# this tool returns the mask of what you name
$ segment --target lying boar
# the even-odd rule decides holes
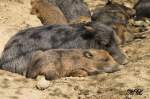
[[[128,39],[130,38],[133,39],[133,35],[128,31],[127,26],[128,21],[133,15],[134,17],[135,12],[136,11],[127,7],[116,3],[112,3],[110,0],[103,8],[98,8],[95,10],[93,15],[92,16],[92,21],[97,22],[99,22],[109,26],[113,28],[115,31],[122,45],[123,44],[126,42],[130,41],[132,41]],[[128,34],[128,36],[125,35]]]
[[[146,17],[150,18],[150,0],[138,0],[138,1],[134,7],[134,8],[136,11],[136,19],[140,19],[144,17]]]
[[[47,24],[67,24],[67,21],[64,15],[60,9],[56,6],[50,3],[49,3],[45,0],[33,0],[31,3],[32,7],[31,14],[37,15],[37,17],[41,20],[42,24],[46,25]]]
[[[113,3],[110,1],[102,8],[99,8],[99,7],[94,10],[93,13],[92,17],[92,21],[99,21],[105,24],[110,25],[115,24],[113,23],[118,23],[127,24],[128,20],[129,19],[135,15],[135,10],[122,5],[121,4]]]
[[[97,74],[103,72],[111,73],[116,71],[120,69],[120,68],[117,62],[110,56],[108,52],[103,50],[87,49],[51,49],[53,50],[41,51],[37,51],[34,53],[33,54],[31,61],[31,66],[30,64],[27,70],[27,75],[25,76],[31,78],[35,78],[39,75],[44,75],[47,80],[51,80],[63,77],[74,76],[79,77],[84,76]]]
[[[114,34],[115,34],[113,30],[107,26],[103,24],[97,23],[87,23],[89,24],[84,24],[66,25],[48,25],[30,28],[25,30],[23,30],[18,33],[11,38],[5,46],[4,51],[3,49],[2,55],[0,61],[0,68],[6,70],[24,75],[26,72],[27,66],[31,59],[32,53],[38,50],[42,50],[42,51],[50,49],[58,49],[62,48],[67,49],[72,49],[76,48],[87,49],[91,48],[96,49],[103,49],[109,52],[118,63],[122,64],[126,63],[126,58],[125,54],[121,51],[116,42]]]
[[[54,4],[59,7],[64,14],[70,24],[72,23],[76,23],[76,21],[79,21],[80,17],[84,17],[86,22],[88,19],[88,22],[91,21],[91,15],[90,11],[88,7],[83,1],[84,0],[48,0],[49,2]],[[82,18],[81,21],[82,23]]]

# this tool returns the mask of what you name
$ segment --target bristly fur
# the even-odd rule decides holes
[[[40,50],[44,51],[44,50],[61,48],[68,49],[80,48],[83,49],[89,48],[100,49],[104,49],[108,51],[113,57],[117,57],[116,61],[120,62],[125,59],[124,58],[124,54],[122,54],[115,41],[114,35],[114,31],[110,28],[105,25],[98,23],[91,23],[87,25],[89,26],[95,30],[93,32],[85,28],[85,25],[81,25],[81,24],[75,26],[63,25],[48,25],[30,28],[19,32],[10,39],[6,45],[2,54],[1,61],[1,65],[0,65],[2,69],[17,73],[22,74],[26,73],[26,69],[30,61],[33,52]]]

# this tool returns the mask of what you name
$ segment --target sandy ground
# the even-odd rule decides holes
[[[1,53],[3,49],[5,44],[11,36],[13,36],[16,32],[17,31],[22,30],[20,29],[28,28],[28,27],[41,25],[41,22],[35,17],[37,16],[30,15],[30,8],[31,10],[30,0],[0,0],[0,38],[1,36],[0,43],[0,51]]]
[[[40,90],[36,88],[37,80],[27,79],[17,74],[12,73],[0,70],[0,99],[150,99],[150,60],[150,32],[143,34],[147,37],[144,39],[137,39],[134,41],[129,43],[122,47],[126,52],[128,56],[130,61],[125,67],[125,68],[120,71],[110,74],[105,73],[94,76],[88,77],[83,77],[79,78],[77,77],[71,78],[73,77],[64,78],[53,81],[49,81],[49,87],[44,90]],[[30,4],[30,0],[0,0],[0,38],[1,36],[0,43],[0,52],[2,52],[4,46],[8,39],[12,36],[18,31],[29,27],[41,25],[40,21],[38,20],[36,16],[30,15],[30,11],[31,7]],[[99,0],[93,0],[93,2],[87,2],[91,8],[96,6],[98,2],[102,4],[106,2],[99,2]],[[140,93],[136,93],[137,88]],[[89,1],[91,0],[86,0]]]

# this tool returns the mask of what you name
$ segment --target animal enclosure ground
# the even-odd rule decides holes
[[[20,76],[20,75],[0,70],[0,98],[3,99],[150,99],[150,42],[150,31],[144,34],[147,38],[140,39],[136,39],[136,40],[125,45],[122,48],[127,54],[129,58],[129,63],[125,67],[125,68],[120,71],[113,73],[109,74],[105,73],[94,76],[88,77],[72,77],[64,78],[49,82],[49,88],[43,91],[39,90],[35,87],[37,81]],[[0,0],[0,38],[1,36],[0,43],[0,53],[3,50],[4,46],[8,39],[18,31],[22,29],[34,26],[42,25],[36,16],[30,14],[31,5],[30,4],[30,0]],[[87,0],[89,5],[97,5],[93,0]]]

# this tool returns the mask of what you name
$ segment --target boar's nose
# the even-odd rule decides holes
[[[128,61],[129,63],[128,58],[126,54],[122,54],[124,55],[120,58],[116,58],[118,59],[118,63],[121,65],[124,65],[128,63]]]
[[[128,63],[128,58],[126,54],[122,53],[119,55],[117,55],[113,56],[114,60],[118,62],[120,65],[124,65]]]

